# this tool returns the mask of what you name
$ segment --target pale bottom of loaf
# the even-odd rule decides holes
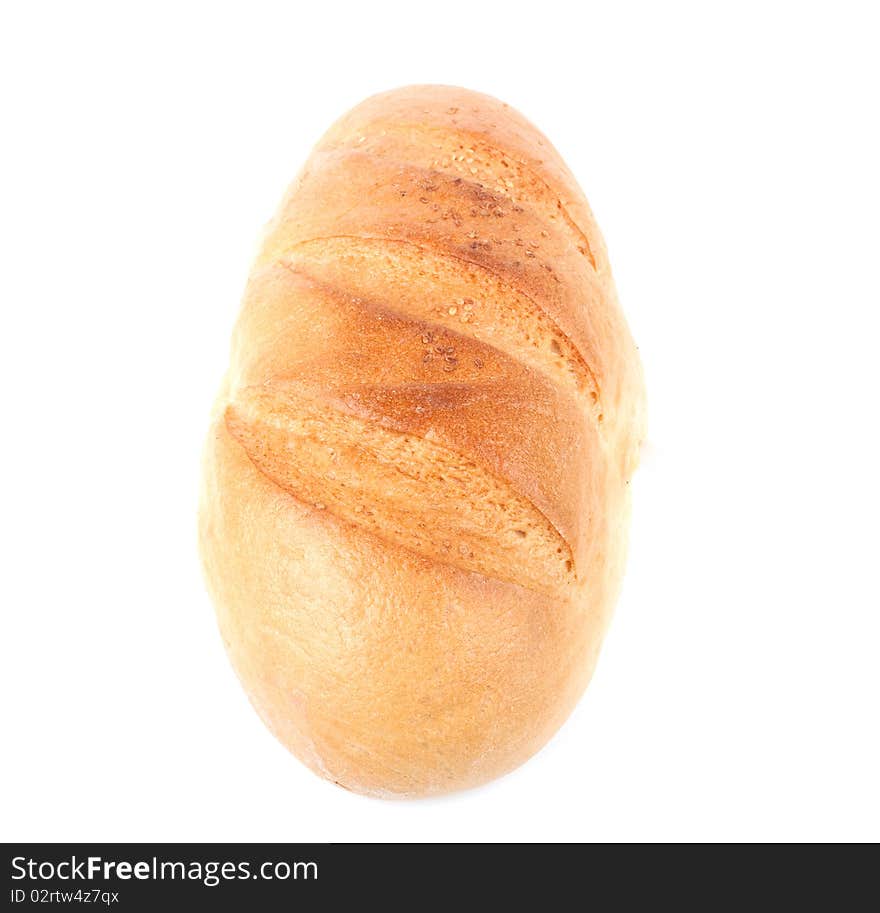
[[[592,519],[596,538],[574,596],[556,597],[439,563],[400,547],[292,497],[261,473],[218,417],[208,439],[200,520],[201,550],[224,641],[233,664],[259,714],[279,740],[318,774],[356,792],[383,797],[426,796],[476,786],[514,769],[541,748],[569,715],[592,675],[623,567],[629,498],[622,482],[606,495],[606,516]]]

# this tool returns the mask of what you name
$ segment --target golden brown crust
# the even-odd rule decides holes
[[[620,577],[625,543],[628,481],[641,439],[643,402],[639,362],[615,296],[604,245],[583,195],[550,143],[528,122],[497,100],[447,87],[412,87],[369,99],[332,126],[284,199],[257,260],[234,336],[231,366],[208,443],[201,515],[202,553],[225,640],[243,682],[270,728],[317,772],[352,789],[378,794],[421,795],[474,785],[513,767],[537,750],[567,715],[589,678]]]
[[[608,273],[608,261],[604,243],[586,199],[573,176],[551,143],[534,125],[504,102],[472,91],[446,86],[412,86],[373,96],[347,113],[326,134],[318,148],[368,144],[378,133],[380,150],[389,142],[384,138],[391,134],[392,141],[409,138],[407,160],[473,176],[489,187],[498,187],[515,198],[541,196],[560,206],[560,217],[571,223],[590,250],[583,252],[600,273]]]
[[[518,203],[474,181],[379,158],[365,151],[318,152],[269,231],[260,261],[273,262],[303,241],[339,236],[407,242],[440,257],[479,267],[526,297],[569,338],[596,378],[605,375],[604,364],[613,355],[597,344],[611,319],[601,278],[559,225],[554,227],[531,208]]]

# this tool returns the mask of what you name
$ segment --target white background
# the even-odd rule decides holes
[[[6,3],[0,27],[2,106],[0,361],[2,432],[2,838],[8,840],[659,840],[880,838],[878,479],[880,236],[878,23],[873,3],[422,3]],[[452,82],[496,95],[520,109],[549,135],[580,179],[606,235],[623,304],[644,357],[650,400],[650,441],[636,483],[631,556],[623,593],[595,680],[573,717],[542,753],[514,774],[485,788],[439,801],[389,802],[360,798],[318,780],[273,740],[250,708],[224,656],[196,556],[195,515],[200,451],[210,405],[225,365],[229,335],[255,243],[283,190],[329,122],[370,93],[414,82]]]

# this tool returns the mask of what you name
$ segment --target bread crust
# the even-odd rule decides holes
[[[367,99],[331,127],[282,201],[257,258],[234,334],[230,369],[215,410],[206,450],[200,517],[201,551],[224,642],[255,707],[276,736],[316,772],[347,788],[373,795],[424,796],[473,786],[513,769],[541,747],[568,715],[590,678],[619,584],[628,526],[628,488],[643,432],[643,388],[638,356],[616,299],[605,247],[586,200],[558,154],[538,130],[501,102],[462,89],[421,85]]]

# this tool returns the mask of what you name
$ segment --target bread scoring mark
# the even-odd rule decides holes
[[[349,237],[409,241],[439,256],[457,258],[459,262],[479,266],[520,293],[535,308],[543,312],[580,352],[596,380],[602,377],[606,360],[601,343],[610,330],[609,319],[614,319],[602,302],[608,293],[607,282],[585,264],[570,242],[537,211],[506,199],[463,177],[453,177],[394,159],[382,160],[378,155],[356,149],[318,150],[312,179],[298,185],[276,215],[258,263],[275,263],[298,244],[314,239]],[[360,201],[353,210],[352,200]]]
[[[479,265],[523,295],[532,309],[540,309],[575,345],[597,379],[602,379],[606,358],[600,342],[611,328],[603,299],[608,295],[607,281],[588,268],[570,242],[533,208],[520,206],[464,178],[454,178],[395,160],[382,160],[376,155],[358,150],[342,149],[319,153],[323,163],[311,181],[301,187],[277,214],[259,262],[274,263],[297,244],[314,239],[346,236],[412,242],[441,256],[456,257],[461,263]],[[307,217],[298,216],[297,202],[306,209]],[[361,200],[359,208],[351,210],[351,199]],[[344,195],[336,189],[345,186]]]
[[[589,411],[597,421],[602,412],[600,387],[594,372],[574,342],[532,296],[511,284],[496,270],[482,262],[454,254],[446,249],[405,239],[365,235],[340,234],[311,238],[292,245],[277,259],[281,265],[300,272],[314,280],[318,278],[318,258],[309,256],[309,249],[335,242],[345,242],[350,249],[336,252],[332,256],[334,268],[339,268],[346,258],[359,255],[358,247],[365,244],[377,249],[397,248],[403,257],[412,260],[412,254],[429,257],[434,266],[445,268],[464,290],[449,303],[444,301],[430,312],[427,318],[501,351],[513,358],[522,361],[587,396]],[[513,317],[512,324],[523,324],[520,301],[524,301],[538,320],[538,336],[521,342],[499,331],[505,329],[494,324],[491,344],[479,332],[475,310],[476,301],[485,298],[491,302],[491,295],[482,296],[474,288],[480,280],[489,282],[503,297]],[[395,297],[396,305],[388,308],[403,316],[425,318],[424,314],[414,313],[414,309],[427,302],[427,294],[411,294],[416,288],[412,280],[419,275],[409,278],[406,289],[388,289],[387,298]],[[345,276],[353,283],[368,281],[369,273],[352,271]],[[553,361],[541,348],[545,343],[552,356],[563,364],[563,371],[553,369]],[[357,296],[357,288],[346,289],[336,286],[339,292]],[[473,272],[477,272],[477,282],[468,276]],[[375,250],[365,252],[374,257]]]
[[[224,410],[225,426],[259,472],[290,496],[318,510],[428,559],[547,594],[556,594],[576,582],[572,549],[547,516],[528,498],[503,479],[461,454],[426,436],[405,432],[349,412],[344,398],[317,399],[294,386],[267,384],[240,390]],[[437,387],[432,396],[456,401],[456,396]]]
[[[359,148],[380,156],[389,137],[399,140],[406,149],[408,164],[422,164],[445,175],[464,175],[471,179],[490,178],[492,190],[511,199],[541,204],[557,211],[570,234],[574,236],[576,248],[587,260],[594,271],[598,271],[597,262],[588,236],[572,215],[557,191],[524,159],[486,142],[484,136],[466,131],[408,123],[381,124],[381,131],[370,134],[369,128],[355,131],[337,144],[330,144],[326,148]],[[412,142],[413,133],[419,133],[428,140],[423,143]],[[425,150],[431,150],[431,155],[426,161]],[[547,217],[553,219],[552,211]]]

